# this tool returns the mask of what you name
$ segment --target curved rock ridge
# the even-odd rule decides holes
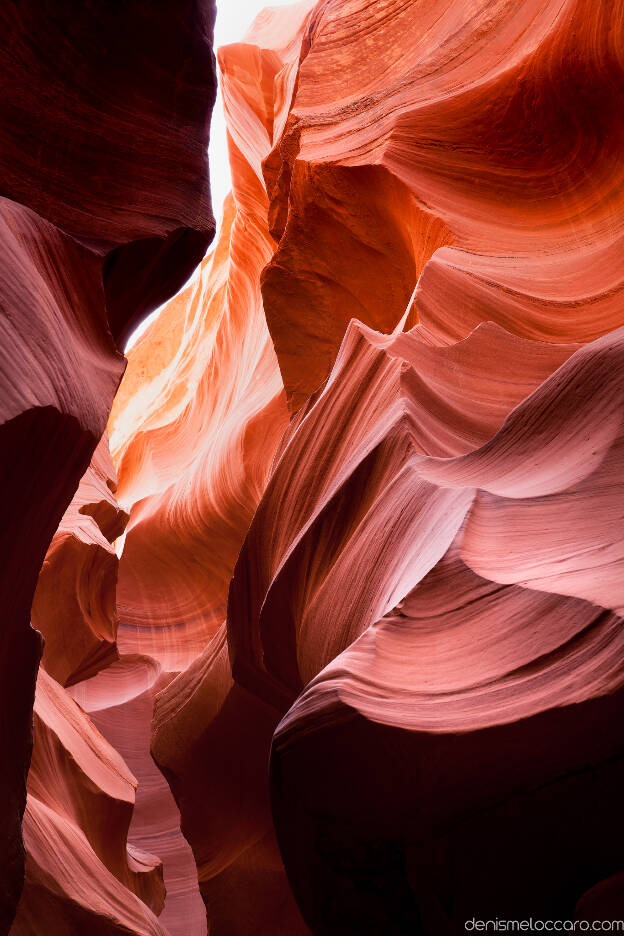
[[[138,781],[136,797],[128,834],[129,847],[140,852],[156,854],[162,863],[166,898],[158,922],[172,934],[186,933],[190,936],[206,936],[206,915],[197,884],[196,870],[191,850],[181,834],[179,813],[167,782],[150,757],[150,731],[155,693],[169,682],[171,677],[163,673],[159,664],[150,657],[126,655],[95,676],[71,688],[73,697],[89,711],[90,718],[107,740],[122,757]]]
[[[2,562],[1,596],[5,613],[0,658],[0,734],[4,753],[0,784],[3,806],[0,857],[0,932],[8,931],[23,881],[23,852],[19,821],[25,805],[25,780],[30,756],[32,709],[37,668],[41,652],[41,637],[29,626],[30,610],[40,568],[53,535],[85,471],[97,443],[105,428],[108,410],[123,371],[123,358],[116,350],[106,325],[105,301],[101,278],[101,262],[88,250],[25,207],[6,199],[0,199],[0,238],[3,247],[0,268],[0,339],[2,484],[8,493],[0,538]]]
[[[623,140],[622,58],[617,39],[624,15],[621,4],[597,5],[588,0],[455,3],[387,0],[371,5],[359,0],[322,0],[310,14],[288,118],[265,168],[278,249],[263,275],[263,298],[291,409],[297,410],[328,374],[351,316],[386,332],[396,325],[413,288],[418,285],[409,323],[426,319],[437,341],[452,342],[468,334],[480,321],[492,319],[518,335],[554,342],[590,341],[621,324],[622,167],[618,156]]]
[[[438,564],[392,612],[377,622],[314,678],[280,725],[280,737],[287,735],[291,721],[318,714],[317,706],[331,707],[343,703],[372,721],[414,731],[451,732],[475,730],[528,717],[551,706],[575,703],[618,688],[623,676],[616,662],[622,635],[621,618],[589,603],[555,594],[544,594],[512,585],[501,587],[474,574],[460,559],[456,541]]]
[[[112,544],[122,534],[128,518],[115,501],[116,475],[108,449],[108,441],[105,434],[97,447],[88,470],[81,480],[78,489],[53,538],[40,572],[31,610],[31,622],[44,636],[43,666],[57,681],[66,686],[89,677],[118,658],[115,642],[117,627],[116,594],[118,559]]]
[[[193,850],[201,894],[205,904],[211,933],[271,933],[277,928],[294,935],[309,933],[299,913],[286,879],[270,813],[267,779],[268,752],[277,719],[277,712],[233,681],[228,656],[226,630],[224,625],[200,656],[156,697],[152,730],[152,755],[167,779],[180,808],[182,831]]]
[[[118,460],[120,501],[132,506],[119,572],[118,607],[120,618],[119,645],[123,652],[152,654],[169,671],[180,671],[193,660],[224,619],[228,584],[240,546],[269,473],[273,453],[287,420],[279,371],[262,312],[257,274],[268,256],[268,238],[250,213],[228,204],[218,250],[203,266],[201,275],[185,294],[188,310],[181,304],[187,325],[180,348],[171,347],[172,358],[151,383],[151,399],[142,408],[147,417],[131,435],[129,444],[114,451]],[[142,397],[140,392],[111,422],[113,445]],[[158,344],[161,326],[165,335],[168,321],[158,319],[137,345],[137,353],[148,355],[152,340]],[[218,263],[229,243],[230,252],[225,271]],[[256,260],[255,280],[249,264]]]
[[[211,0],[85,4],[75,12],[57,0],[42,9],[31,1],[6,7],[5,76],[0,270],[3,475],[7,525],[2,535],[4,623],[0,661],[0,741],[4,746],[0,932],[9,932],[24,873],[20,829],[36,669],[45,637],[34,708],[34,745],[25,816],[26,882],[11,932],[238,936],[457,933],[473,919],[601,919],[622,917],[624,735],[623,724],[624,265],[622,258],[624,103],[623,0],[310,0],[262,12],[242,41],[218,50],[233,183],[214,248],[187,283],[214,232],[207,176],[208,118],[215,94]],[[130,350],[127,371],[116,346],[138,319],[179,289]]]
[[[153,654],[170,671],[183,669],[196,657],[224,620],[229,581],[241,544],[269,475],[274,451],[287,423],[282,380],[264,316],[259,279],[275,248],[268,230],[268,202],[260,166],[272,146],[273,104],[268,96],[274,84],[286,82],[296,60],[297,44],[291,41],[276,49],[264,49],[252,43],[253,32],[248,42],[226,47],[219,52],[233,176],[233,198],[226,201],[218,245],[195,281],[167,307],[130,352],[128,375],[110,421],[111,448],[118,467],[120,502],[132,507],[119,576],[120,644],[124,651]],[[301,29],[305,5],[287,18]]]
[[[269,226],[279,246],[262,274],[262,293],[267,322],[275,346],[291,410],[298,408],[327,376],[349,320],[354,316],[373,327],[390,332],[400,319],[425,262],[440,244],[453,242],[444,224],[417,206],[406,187],[382,167],[367,166],[351,171],[336,163],[311,164],[296,160],[299,130],[291,128],[303,71],[321,5],[294,4],[288,19],[279,10],[269,10],[259,17],[244,41],[250,63],[244,72],[238,61],[230,82],[226,52],[222,51],[220,61],[224,76],[224,101],[230,117],[231,136],[263,178],[269,197]],[[257,166],[257,150],[248,156],[249,140],[261,136],[269,141],[271,152]],[[253,125],[244,109],[253,100],[255,116]]]
[[[616,827],[606,835],[621,779],[621,613],[619,540],[621,360],[622,287],[621,220],[622,60],[614,37],[623,20],[621,3],[603,9],[582,1],[465,4],[325,1],[264,12],[243,42],[219,51],[233,172],[269,204],[266,217],[275,244],[261,276],[262,302],[291,413],[230,582],[227,617],[200,655],[156,696],[152,750],[180,805],[182,828],[193,849],[209,921],[215,932],[449,933],[471,915],[523,915],[529,890],[543,915],[570,916],[579,897],[621,866]],[[273,817],[286,872],[305,922],[296,915],[277,853]],[[501,828],[519,847],[501,866]],[[135,538],[134,566],[139,570],[147,543]]]
[[[169,674],[201,664],[204,647],[221,638],[228,588],[239,550],[269,476],[274,453],[288,421],[281,375],[264,316],[259,279],[275,248],[268,227],[268,200],[260,167],[273,142],[263,110],[267,97],[253,89],[274,81],[293,82],[298,44],[285,38],[282,46],[269,51],[247,42],[226,48],[220,53],[233,175],[233,197],[226,201],[219,242],[194,282],[170,303],[130,351],[128,373],[110,420],[111,447],[119,472],[119,499],[131,512],[120,564],[118,591],[119,628],[118,644],[122,654],[148,654]],[[254,849],[217,869],[220,874],[199,872],[200,886],[208,911],[210,933],[229,926],[246,932],[272,928],[280,918],[287,932],[303,926],[291,895],[284,887],[283,867],[271,827]],[[106,713],[94,716],[109,738],[116,729]],[[286,18],[302,30],[303,8]],[[255,129],[240,136],[236,129],[241,119]],[[192,830],[183,828],[193,846]],[[262,736],[267,751],[270,734]],[[123,708],[130,718],[130,701]],[[137,767],[140,783],[146,779]]]
[[[275,249],[268,227],[268,200],[260,167],[273,142],[263,110],[268,96],[255,90],[274,81],[292,82],[298,45],[285,37],[283,46],[268,51],[246,42],[220,51],[234,190],[225,203],[218,244],[192,283],[168,305],[129,352],[129,367],[110,419],[111,447],[119,473],[118,497],[131,513],[120,562],[118,587],[119,645],[123,663],[129,654],[148,655],[163,669],[150,691],[91,713],[105,735],[122,750],[139,778],[138,810],[133,839],[163,856],[166,881],[173,880],[178,896],[167,901],[163,917],[174,932],[205,932],[205,913],[189,912],[189,897],[198,875],[180,844],[179,817],[150,761],[147,731],[154,693],[187,666],[186,680],[202,662],[205,648],[222,638],[229,584],[240,548],[271,471],[273,457],[288,420],[280,370],[264,317],[259,276]],[[232,928],[239,932],[269,931],[282,920],[286,932],[306,931],[287,887],[277,844],[269,825],[262,842],[205,873],[191,828],[183,828],[200,867],[199,882],[212,934]],[[302,29],[303,9],[287,16],[287,21]],[[239,134],[240,121],[247,121],[248,133]],[[267,751],[271,732],[263,735],[263,749]],[[282,23],[280,36],[289,33]]]
[[[0,827],[0,932],[9,931],[25,875],[20,823],[26,800],[25,782],[32,741],[32,708],[42,640],[28,622],[40,566],[102,435],[125,362],[114,342],[145,313],[177,290],[201,258],[214,230],[208,187],[206,147],[215,83],[212,31],[215,9],[210,0],[159,4],[157,10],[140,3],[85,3],[76,8],[59,1],[46,3],[4,3],[0,16],[5,41],[0,52],[2,82],[0,237],[3,246],[0,267],[0,424],[3,490],[7,493],[2,529],[0,599],[5,610],[0,659],[0,741],[3,752],[0,793],[4,805]],[[73,597],[66,577],[67,619],[40,604],[35,614],[51,637],[46,661],[63,681],[79,678],[91,665],[103,662],[95,646],[102,635],[105,650],[114,629],[110,581],[114,576],[109,537],[96,516],[72,517],[71,509],[64,519],[82,534],[84,550],[73,536],[58,539],[48,558],[67,577],[70,565],[79,577]],[[93,572],[100,576],[108,607],[90,607],[86,616],[100,634],[85,646],[86,629],[80,625],[65,660],[57,640],[75,617],[78,592],[96,591]],[[97,540],[97,569],[77,571],[89,539]],[[52,570],[47,586],[55,599]]]
[[[307,681],[368,626],[394,606],[399,590],[403,595],[444,556],[472,504],[478,484],[451,487],[432,483],[419,467],[423,457],[458,458],[493,437],[513,407],[574,350],[518,339],[489,324],[480,327],[467,339],[450,348],[432,348],[420,341],[418,331],[386,337],[352,322],[327,385],[286,442],[242,549],[231,586],[228,616],[230,646],[236,678],[273,701],[292,699]],[[354,623],[347,630],[321,625],[326,614],[341,619],[340,602],[348,607],[356,600],[360,604],[343,619]],[[283,631],[287,621],[293,630],[292,639],[276,639],[272,626]],[[308,472],[319,480],[311,485]],[[398,552],[396,536],[404,544]],[[307,651],[300,643],[310,640]]]
[[[487,444],[503,426],[510,411],[574,353],[576,346],[556,346],[514,337],[490,323],[452,347],[433,348],[421,339],[419,329],[386,337],[354,322],[349,328],[335,366],[323,392],[297,415],[281,442],[274,468],[240,555],[230,589],[227,624],[193,665],[157,696],[152,753],[167,776],[182,810],[182,828],[193,848],[210,920],[219,921],[218,907],[211,907],[211,892],[235,886],[237,869],[273,836],[266,771],[267,745],[279,720],[309,681],[438,566],[464,526],[476,494],[474,487],[446,488],[418,477],[423,456],[453,459]],[[261,903],[255,889],[267,888],[258,871],[246,882],[246,891],[255,895],[256,913]],[[275,903],[286,902],[289,887],[274,869]],[[243,933],[248,922],[244,917],[234,931]]]
[[[623,554],[618,519],[622,494],[622,394],[624,390],[624,328],[576,351],[513,410],[486,443],[461,454],[422,452],[412,460],[412,499],[425,483],[427,500],[437,508],[437,522],[427,547],[447,550],[425,574],[412,562],[412,583],[401,577],[394,610],[381,604],[376,622],[362,632],[362,591],[384,598],[397,583],[397,548],[402,561],[413,536],[404,537],[406,508],[394,515],[395,543],[386,560],[368,544],[375,561],[359,572],[359,590],[349,586],[349,570],[339,575],[346,591],[340,595],[325,566],[321,588],[309,588],[315,553],[306,555],[306,574],[282,567],[262,603],[256,638],[233,648],[245,662],[240,676],[265,698],[275,683],[308,683],[275,732],[272,756],[272,802],[280,845],[299,905],[312,932],[405,932],[408,925],[429,933],[460,926],[469,917],[522,914],[529,891],[535,914],[570,917],[582,892],[619,867],[618,824],[607,834],[608,815],[615,814],[624,761],[622,623],[618,571]],[[445,537],[450,513],[440,494],[470,495],[451,545]],[[232,622],[240,597],[254,592],[235,576],[230,599]],[[502,840],[514,843],[502,868],[498,851]],[[383,790],[393,790],[389,808],[377,806]],[[342,654],[328,642],[349,633]],[[305,591],[304,617],[296,609],[302,587]],[[279,590],[279,574],[288,579],[288,591]],[[322,397],[301,423],[301,433]],[[332,598],[323,600],[327,581]]]
[[[155,915],[163,908],[164,894],[161,863],[155,857],[125,844],[133,808],[136,782],[120,755],[104,740],[81,709],[43,668],[38,677],[34,711],[34,748],[28,780],[28,796],[24,822],[24,837],[27,854],[25,885],[10,934],[62,933],[75,932],[165,934]]]

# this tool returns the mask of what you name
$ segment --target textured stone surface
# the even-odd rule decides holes
[[[167,0],[163,3],[89,1],[76,7],[59,0],[42,5],[38,0],[4,3],[1,22],[5,39],[3,59],[2,193],[27,206],[105,258],[104,274],[111,330],[116,337],[126,334],[133,320],[160,303],[181,286],[201,258],[215,231],[209,192],[207,148],[209,120],[216,86],[211,45],[215,12],[213,0]]]
[[[116,476],[108,449],[108,438],[104,435],[95,451],[88,470],[81,480],[78,489],[53,538],[39,575],[31,612],[31,622],[45,639],[42,666],[57,680],[66,686],[89,677],[116,660],[117,602],[116,594],[118,559],[112,544],[123,532],[127,518],[115,499]]]
[[[39,642],[26,620],[41,563],[31,618],[47,638],[35,705],[35,742],[26,816],[27,874],[14,932],[170,933],[174,936],[453,934],[475,919],[621,919],[622,908],[623,655],[624,310],[622,287],[623,4],[584,0],[307,0],[261,13],[243,40],[218,51],[233,181],[213,251],[132,347],[108,425],[113,470],[101,435],[124,366],[111,338],[183,281],[212,232],[204,146],[214,83],[208,9],[194,3],[128,4],[110,24],[111,5],[85,5],[63,26],[63,5],[11,7],[7,75],[30,62],[30,84],[6,102],[9,135],[0,292],[8,297],[2,371],[30,378],[5,382],[8,511],[6,604],[18,610],[4,631],[2,719],[11,740],[6,787],[9,876],[0,878],[14,902],[20,883],[18,825]],[[36,80],[48,80],[47,107],[35,127],[42,146],[30,147]],[[97,177],[81,161],[71,192],[65,174],[78,150],[101,161]],[[58,46],[56,60],[43,54],[43,35]],[[62,855],[62,873],[51,875],[53,855]]]
[[[620,62],[613,36],[623,10],[583,4],[371,4],[330,1],[262,15],[243,43],[220,51],[233,166],[245,158],[268,195],[268,225],[276,246],[261,276],[263,305],[293,418],[280,443],[230,584],[226,624],[191,666],[157,696],[152,749],[181,806],[182,824],[195,853],[204,900],[216,932],[246,933],[253,924],[233,907],[225,919],[214,894],[232,894],[243,859],[260,854],[274,835],[269,799],[288,876],[307,925],[314,933],[451,932],[471,916],[572,915],[580,896],[621,864],[618,819],[606,835],[607,816],[616,814],[622,750],[619,508],[621,407],[621,168],[614,156],[621,142]],[[244,891],[255,895],[256,931],[270,932],[268,910],[253,888],[267,892],[259,859]],[[285,902],[290,887],[275,868],[272,883]],[[273,734],[270,779],[266,773],[267,741]]]
[[[550,341],[590,340],[621,324],[622,267],[620,262],[622,171],[618,154],[622,147],[621,5],[597,5],[588,0],[568,2],[430,2],[331,0],[317,4],[310,16],[290,112],[266,170],[273,214],[282,219],[275,232],[280,244],[262,279],[265,307],[291,406],[296,409],[329,372],[350,316],[383,330],[396,326],[412,289],[417,285],[414,314],[427,315],[440,340],[457,340],[485,319],[495,320],[514,333]]]
[[[0,228],[2,243],[2,307],[0,353],[2,360],[2,483],[9,495],[0,538],[2,561],[2,601],[5,611],[0,659],[0,729],[5,752],[0,781],[3,802],[0,859],[1,898],[0,908],[1,929],[8,929],[20,891],[23,874],[23,854],[20,836],[20,817],[25,805],[25,777],[28,766],[34,686],[41,649],[40,636],[30,628],[29,615],[39,570],[53,535],[104,430],[109,407],[123,371],[123,361],[105,327],[104,298],[98,260],[89,251],[23,206],[2,198]]]
[[[38,679],[34,711],[34,748],[28,780],[28,796],[24,822],[24,838],[27,855],[25,884],[11,934],[86,932],[165,934],[154,915],[161,912],[165,897],[161,864],[153,855],[125,845],[134,802],[136,782],[119,753],[106,743],[83,711],[55,681],[41,669]]]
[[[214,230],[209,193],[206,149],[215,85],[214,60],[211,47],[214,5],[194,0],[178,4],[27,2],[2,4],[1,100],[0,273],[0,419],[1,481],[6,501],[0,544],[2,567],[0,598],[4,612],[0,658],[0,743],[2,747],[0,845],[0,932],[9,930],[23,883],[24,855],[20,829],[32,736],[32,707],[42,640],[28,622],[38,574],[51,541],[102,436],[125,363],[110,333],[120,338],[144,313],[176,291],[199,261]],[[68,537],[61,530],[48,562],[63,569],[60,582],[53,571],[40,590],[67,607],[35,609],[35,614],[51,637],[46,659],[61,680],[70,680],[95,661],[114,633],[114,616],[110,580],[113,576],[109,537],[96,518],[69,518],[64,519],[74,530]],[[85,595],[85,577],[95,572],[102,586],[86,585],[107,599],[80,615],[75,642],[64,659],[58,642],[77,619],[76,607]],[[97,541],[97,570],[78,569],[84,549],[65,559],[80,536]],[[72,567],[76,576],[74,595],[66,577]],[[48,815],[45,821],[51,829],[56,820]],[[95,636],[86,640],[85,625]]]
[[[95,676],[72,687],[71,694],[87,710],[92,721],[107,740],[122,757],[138,782],[133,812],[128,832],[128,842],[131,849],[156,855],[162,863],[162,872],[166,893],[159,922],[170,934],[184,933],[195,936],[206,933],[206,918],[197,883],[196,871],[191,850],[181,834],[179,812],[165,779],[150,756],[150,732],[154,694],[171,679],[152,658],[122,654],[121,659]]]

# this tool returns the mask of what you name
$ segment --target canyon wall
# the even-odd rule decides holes
[[[70,17],[65,4],[9,4],[6,73],[21,90],[7,95],[2,280],[6,526],[3,581],[6,608],[0,703],[5,750],[2,923],[15,934],[128,933],[182,936],[456,933],[472,918],[609,920],[624,915],[621,787],[624,779],[624,614],[622,505],[624,492],[624,3],[584,0],[308,0],[262,12],[241,41],[217,51],[232,176],[214,247],[205,144],[216,79],[210,49],[214,8],[191,1],[157,5],[87,4]],[[117,348],[144,314],[180,288],[129,350],[127,368]],[[24,809],[25,870],[18,823]]]
[[[622,47],[616,38],[624,10],[587,3],[368,3],[325,1],[262,14],[243,42],[219,50],[238,218],[252,187],[274,245],[260,273],[262,306],[283,382],[291,420],[276,450],[268,435],[265,453],[273,461],[232,573],[227,604],[180,607],[180,576],[198,601],[209,575],[191,587],[191,572],[226,555],[208,536],[217,495],[237,477],[230,469],[200,492],[195,474],[185,467],[153,514],[153,495],[133,508],[136,549],[127,553],[134,602],[144,581],[140,622],[159,621],[184,639],[191,622],[222,622],[205,648],[155,699],[152,751],[180,805],[182,828],[193,850],[212,934],[458,932],[469,917],[572,917],[583,896],[621,868],[622,697],[620,559],[622,349]],[[166,446],[141,434],[141,459],[123,484],[160,473]],[[176,621],[159,609],[152,577],[156,547],[170,567],[160,566],[158,596],[174,584]],[[193,511],[205,525],[189,561],[174,563],[174,550],[185,545]],[[139,528],[167,527],[167,538],[139,550]]]
[[[55,680],[66,684],[113,659],[116,621],[114,582],[116,571],[110,541],[117,533],[118,509],[97,498],[97,512],[89,513],[92,495],[83,485],[106,484],[106,474],[84,479],[77,500],[69,506],[103,433],[125,364],[117,344],[140,317],[168,297],[187,279],[213,235],[206,149],[216,82],[211,42],[215,10],[211,2],[167,2],[152,6],[136,2],[41,3],[28,0],[2,5],[0,193],[1,396],[2,484],[6,496],[0,550],[2,556],[1,599],[4,615],[0,661],[0,743],[2,747],[0,850],[0,933],[10,928],[24,880],[24,853],[20,825],[26,802],[26,779],[33,740],[33,702],[42,641],[38,626],[48,639],[44,660]],[[61,793],[50,792],[50,801],[30,797],[25,829],[31,894],[40,873],[55,875],[51,857],[72,854],[77,878],[86,874],[86,843],[61,809]],[[96,888],[99,871],[93,866],[86,881],[58,881],[71,908],[81,901],[71,887]],[[37,899],[41,923],[27,923],[27,932],[50,932],[52,911]],[[38,575],[52,538],[33,611],[33,628],[29,620]],[[125,793],[111,792],[112,800],[129,803],[131,783]],[[94,892],[90,903],[103,911]]]

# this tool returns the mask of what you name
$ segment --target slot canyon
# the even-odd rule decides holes
[[[0,539],[0,936],[451,936],[511,921],[564,922],[559,932],[624,931],[624,0],[308,0],[246,12],[229,0],[3,0],[0,151],[0,466],[3,506]],[[225,190],[212,152],[218,120],[224,121]],[[219,44],[214,22],[231,17],[236,40]]]

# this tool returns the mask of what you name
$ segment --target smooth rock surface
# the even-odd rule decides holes
[[[3,332],[6,535],[0,716],[7,741],[4,906],[8,922],[21,884],[19,816],[24,804],[29,722],[40,643],[27,614],[47,638],[35,702],[35,739],[25,823],[26,884],[14,926],[16,934],[77,932],[233,936],[461,933],[470,919],[622,920],[624,616],[622,505],[624,496],[623,3],[574,0],[310,0],[262,12],[243,39],[218,51],[232,178],[214,250],[201,260],[212,231],[205,144],[214,88],[210,4],[85,4],[72,16],[61,3],[9,5],[5,75],[23,91],[6,95],[5,190],[1,208]],[[130,349],[126,374],[112,338],[177,289],[200,259],[202,264]]]
[[[29,1],[2,4],[0,160],[2,167],[0,194],[0,420],[1,480],[6,502],[0,539],[0,599],[4,612],[0,658],[0,743],[4,755],[0,775],[0,933],[10,929],[24,879],[24,852],[19,823],[26,804],[26,779],[32,743],[32,708],[42,639],[30,625],[30,611],[39,571],[63,515],[75,531],[68,537],[61,531],[48,560],[62,570],[63,583],[43,582],[35,615],[51,635],[47,662],[64,683],[103,661],[114,634],[113,567],[109,537],[95,517],[71,518],[67,511],[103,432],[125,363],[115,344],[141,317],[180,287],[203,255],[213,233],[206,148],[216,80],[211,43],[215,9],[210,0],[157,4],[104,2],[77,4]],[[100,595],[76,628],[76,641],[65,657],[58,645],[85,595],[85,574],[93,579],[86,592]],[[78,525],[83,539],[95,540],[96,569],[79,568],[86,554],[82,546],[75,550]],[[28,819],[56,836],[54,815],[40,813],[38,820]],[[62,594],[66,613],[48,605]],[[85,621],[95,634],[86,640]],[[63,848],[74,848],[65,835]],[[47,588],[48,608],[41,604]]]

